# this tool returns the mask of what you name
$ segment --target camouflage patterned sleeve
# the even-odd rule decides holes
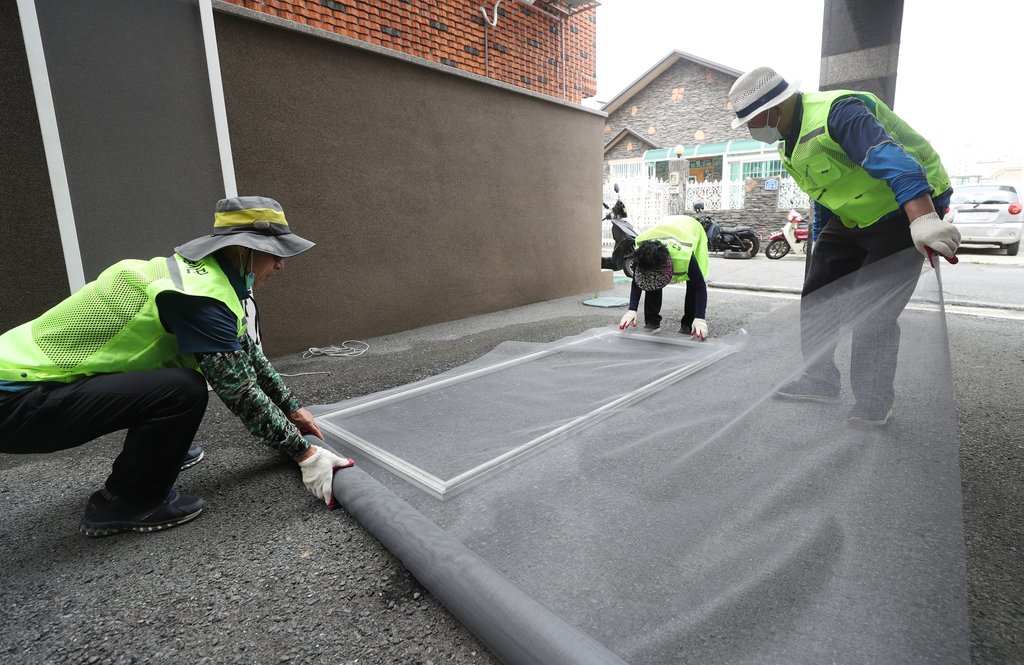
[[[195,355],[206,379],[231,412],[235,414],[252,434],[262,439],[267,445],[293,457],[308,451],[309,445],[300,435],[297,428],[287,418],[285,414],[260,387],[257,373],[245,351],[238,351]]]
[[[240,340],[243,349],[247,354],[255,371],[258,384],[263,391],[286,414],[290,414],[302,407],[302,406],[285,384],[282,378],[272,366],[259,347],[248,335],[243,335]]]

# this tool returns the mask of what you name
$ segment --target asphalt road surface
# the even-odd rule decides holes
[[[207,448],[207,459],[179,477],[180,489],[207,497],[210,507],[193,523],[161,533],[90,539],[77,533],[81,511],[89,494],[101,485],[121,444],[114,434],[77,449],[47,456],[0,456],[0,663],[445,663],[490,664],[497,660],[344,511],[328,511],[304,490],[296,464],[257,443],[214,397],[198,438]],[[947,315],[961,454],[973,662],[980,663],[1024,663],[1024,338],[1021,310],[981,307]],[[360,358],[302,358],[297,355],[274,359],[279,372],[297,374],[287,380],[305,404],[329,403],[415,381],[478,358],[504,340],[549,341],[618,321],[624,308],[601,309],[581,304],[588,294],[367,340],[371,349]],[[714,289],[708,300],[712,335],[732,333],[767,310],[792,302],[790,294],[757,290],[774,286],[764,275],[770,262],[762,256],[741,267],[761,276],[751,290]],[[1012,264],[987,268],[992,292],[1023,276],[1024,269]],[[682,309],[682,288],[666,292],[665,312]],[[712,276],[742,268],[714,258]],[[309,339],[309,346],[340,344],[346,337],[341,330],[336,340]],[[618,283],[608,295],[627,295],[628,284]]]

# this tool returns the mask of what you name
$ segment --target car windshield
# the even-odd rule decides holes
[[[967,187],[955,188],[950,203],[955,204],[1006,204],[1018,202],[1019,198],[1015,188],[1007,186],[1000,187],[987,187],[983,188],[973,187]]]

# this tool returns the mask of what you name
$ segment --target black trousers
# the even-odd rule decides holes
[[[663,289],[644,292],[643,296],[644,302],[644,324],[650,326],[659,326],[662,320],[660,313],[663,300]],[[684,314],[681,320],[681,329],[691,328],[695,316],[696,304],[696,289],[691,288],[690,282],[686,282],[686,289],[684,301]]]
[[[849,229],[833,218],[824,228],[813,247],[808,274],[802,291],[801,308],[801,339],[803,355],[808,364],[807,374],[812,377],[838,383],[840,378],[835,362],[835,350],[840,325],[848,321],[852,323],[851,388],[858,402],[888,408],[894,401],[893,387],[900,341],[898,318],[913,294],[921,271],[923,256],[914,248],[907,217],[901,210],[865,228]],[[855,273],[856,276],[835,284],[839,280]]]
[[[21,392],[0,392],[0,452],[19,454],[44,453],[76,447],[108,433],[128,429],[123,449],[115,461],[105,486],[113,495],[135,501],[163,500],[176,478],[182,462],[203,418],[208,400],[208,392],[204,378],[194,370],[174,368],[95,376],[64,384],[47,384]]]

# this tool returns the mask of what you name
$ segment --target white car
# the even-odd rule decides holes
[[[997,245],[1005,249],[1008,256],[1017,256],[1024,227],[1024,214],[1018,189],[1012,185],[994,184],[968,184],[954,186],[946,218],[954,224],[961,233],[963,245]]]

